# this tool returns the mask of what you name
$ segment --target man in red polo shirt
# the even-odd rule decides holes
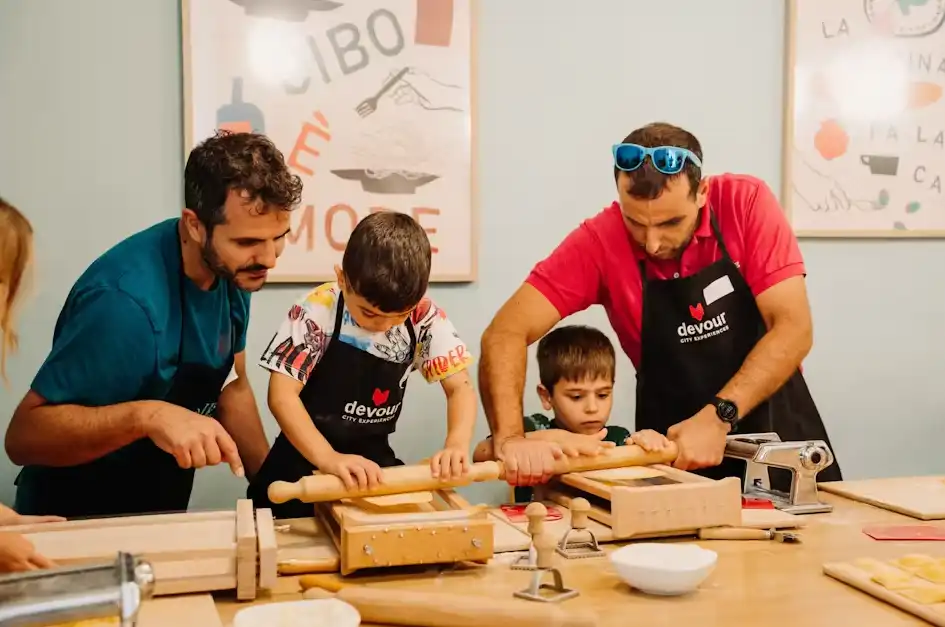
[[[701,145],[689,131],[657,122],[634,131],[613,150],[619,200],[576,227],[550,255],[536,265],[525,282],[498,313],[482,337],[479,384],[498,456],[505,461],[509,483],[530,486],[550,479],[554,459],[564,453],[556,444],[524,438],[522,423],[527,346],[541,338],[562,319],[598,303],[603,306],[622,347],[637,369],[635,429],[655,429],[677,443],[679,454],[675,466],[715,478],[743,475],[745,463],[723,458],[726,437],[734,428],[740,433],[777,432],[783,441],[829,438],[799,368],[812,345],[812,322],[805,284],[805,268],[797,241],[774,195],[764,182],[751,176],[728,174],[703,178]],[[821,481],[842,479],[838,463],[818,475]]]

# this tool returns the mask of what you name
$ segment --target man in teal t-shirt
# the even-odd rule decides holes
[[[197,146],[189,155],[184,176],[185,207],[180,218],[168,219],[123,240],[94,261],[75,283],[62,309],[55,328],[51,350],[16,411],[7,431],[6,449],[13,462],[24,467],[17,479],[16,509],[23,514],[49,514],[72,518],[187,510],[196,468],[226,462],[238,476],[253,475],[269,450],[256,403],[243,369],[251,292],[260,289],[285,244],[291,210],[300,202],[301,182],[287,169],[281,152],[263,135],[220,133]]]

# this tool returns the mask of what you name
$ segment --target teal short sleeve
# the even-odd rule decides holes
[[[251,294],[239,289],[232,290],[231,307],[233,312],[232,319],[234,323],[235,338],[234,345],[234,354],[238,354],[244,351],[246,347],[247,334],[250,314]]]
[[[138,399],[148,380],[155,372],[156,345],[155,334],[148,316],[138,303],[123,291],[105,288],[71,296],[58,321],[51,351],[33,381],[32,389],[51,404],[76,404],[88,406],[104,406]]]

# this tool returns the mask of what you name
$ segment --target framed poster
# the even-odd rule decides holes
[[[357,222],[373,211],[393,210],[411,214],[427,231],[433,251],[431,282],[462,282],[476,280],[477,234],[473,149],[474,101],[474,42],[472,0],[182,0],[182,31],[185,152],[220,129],[262,132],[274,141],[304,184],[301,206],[295,211],[286,249],[269,279],[275,282],[319,282],[334,279],[333,267],[340,263],[347,238]]]
[[[942,191],[945,174],[945,28],[945,0],[788,0],[786,72],[787,95],[783,164],[783,204],[799,237],[945,237],[945,196]]]

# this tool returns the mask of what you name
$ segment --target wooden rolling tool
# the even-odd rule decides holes
[[[594,627],[598,623],[596,615],[588,611],[574,612],[552,605],[530,603],[482,595],[409,591],[401,589],[377,588],[342,584],[335,578],[315,575],[301,577],[300,582],[307,598],[325,598],[333,593],[334,597],[357,608],[363,622],[416,627],[479,627],[483,625],[514,625],[518,627]]]
[[[771,540],[786,543],[795,543],[800,542],[800,538],[796,533],[772,529],[768,530],[763,529],[732,527],[714,527],[700,529],[698,533],[699,539],[706,540]]]
[[[373,488],[348,490],[339,477],[327,474],[319,474],[305,477],[296,482],[275,481],[268,487],[268,496],[273,503],[283,503],[293,499],[311,503],[435,490],[465,486],[473,483],[506,479],[503,462],[489,461],[474,463],[467,475],[444,480],[433,477],[429,465],[424,464],[385,468],[381,470],[383,483]],[[661,452],[647,452],[635,444],[605,450],[594,456],[564,457],[556,461],[555,475],[594,470],[667,463],[674,461],[677,453],[675,446]]]

